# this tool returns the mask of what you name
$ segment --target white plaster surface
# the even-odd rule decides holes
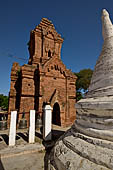
[[[29,143],[34,143],[35,141],[35,110],[30,110],[30,119],[29,132]]]
[[[44,109],[44,120],[43,133],[43,137],[45,141],[51,140],[52,138],[51,129],[52,115],[51,109],[52,111],[52,109],[50,105],[46,105]]]
[[[111,21],[109,17],[109,13],[105,10],[107,9],[103,9],[102,16],[102,30],[103,38],[104,40],[109,37],[113,36],[113,26]]]
[[[14,146],[15,145],[16,131],[16,121],[17,115],[17,111],[11,111],[11,115],[10,124],[9,139],[9,146]]]
[[[89,88],[89,90],[84,99],[79,100],[76,105],[77,112],[76,115],[76,120],[73,126],[57,141],[50,154],[50,159],[51,169],[66,170],[66,169],[73,170],[113,170],[113,26],[110,20],[108,12],[104,9],[102,13],[102,25],[104,42],[103,46],[102,51],[96,63],[91,82]]]
[[[102,32],[104,41],[103,45],[102,50],[98,59],[96,63],[96,64],[91,81],[89,88],[89,93],[88,91],[87,97],[90,97],[109,96],[113,95],[113,26],[111,21],[110,20],[108,12],[104,9],[102,13]]]

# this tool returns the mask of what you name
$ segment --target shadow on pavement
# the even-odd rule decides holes
[[[59,139],[59,137],[63,135],[65,132],[66,131],[56,130],[52,130],[52,140],[54,140],[54,141],[58,139]]]
[[[56,148],[55,148],[54,147],[56,142],[59,141],[60,141],[66,137],[72,135],[70,134],[72,133],[67,133],[68,130],[68,132],[71,130],[70,129],[66,130],[66,134],[65,131],[55,130],[52,131],[55,132],[53,134],[53,138],[54,140],[52,140],[51,139],[51,143],[54,141],[54,142],[53,146],[52,144],[51,147],[47,147],[47,146],[51,146],[49,145],[51,144],[48,145],[46,141],[45,144],[46,142],[46,147],[45,146],[46,153],[44,159],[44,170],[50,170],[51,169],[50,164],[56,169],[58,170],[57,166],[54,159],[54,156]],[[54,134],[55,134],[55,139],[54,138]],[[57,148],[60,149],[58,146]],[[56,153],[57,155],[57,150]],[[61,150],[60,152],[62,152]]]
[[[0,142],[2,142],[3,141],[0,137]]]
[[[22,139],[23,137],[23,141],[24,139],[27,143],[28,141],[28,135],[26,133],[26,135],[20,132],[16,134],[21,137]]]
[[[50,168],[50,153],[56,142],[65,132],[66,131],[56,130],[52,130],[52,140],[50,141],[45,142],[47,141],[43,141],[43,144],[45,147],[46,152],[44,158],[44,170],[49,170]]]
[[[6,144],[8,145],[9,140],[9,136],[7,134],[3,134],[1,135]]]
[[[18,137],[16,133],[16,140],[19,140],[20,139],[19,135]]]
[[[2,163],[1,158],[0,161],[0,170],[5,170]]]
[[[35,131],[35,136],[41,138],[39,139],[43,139],[43,138],[42,134],[39,133]]]

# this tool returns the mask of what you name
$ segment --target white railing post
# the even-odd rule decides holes
[[[29,143],[34,143],[35,141],[35,110],[30,110],[30,119],[29,132]]]
[[[11,115],[10,124],[9,139],[9,146],[14,146],[15,145],[16,135],[16,123],[17,115],[17,111],[11,111]]]
[[[46,105],[44,108],[44,112],[43,119],[44,117],[43,125],[44,123],[43,128],[43,138],[46,142],[47,141],[52,139],[51,129],[52,115],[52,109],[50,105]]]

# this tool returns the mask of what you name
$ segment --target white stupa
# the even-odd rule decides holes
[[[102,13],[102,33],[104,41],[101,53],[97,61],[92,78],[87,97],[89,96],[91,97],[96,96],[94,97],[105,96],[113,96],[113,26],[110,20],[108,12],[104,9]]]
[[[97,61],[88,92],[85,99],[81,99],[81,100],[77,102],[76,106],[77,110],[77,118],[74,124],[56,143],[50,154],[50,164],[51,169],[56,170],[113,170],[113,26],[110,20],[108,12],[104,9],[102,12],[102,32],[104,41],[101,53]]]

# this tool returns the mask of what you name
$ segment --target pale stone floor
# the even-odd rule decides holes
[[[39,152],[35,152],[37,153],[32,153],[16,156],[11,157],[7,158],[3,158],[1,159],[1,163],[0,170],[43,170],[44,168],[44,160],[45,152],[41,153]]]
[[[9,131],[8,130],[2,131],[0,131],[0,153],[1,157],[0,164],[0,170],[46,170],[47,168],[47,162],[46,160],[48,156],[48,154],[45,150],[44,143],[43,143],[41,131],[36,131],[35,136],[35,144],[28,144],[28,131],[27,129],[25,130],[17,130],[16,137],[16,146],[14,147],[13,148],[8,146],[8,135]],[[53,133],[53,143],[70,127],[66,128],[62,128],[54,125],[53,127],[52,125]]]

